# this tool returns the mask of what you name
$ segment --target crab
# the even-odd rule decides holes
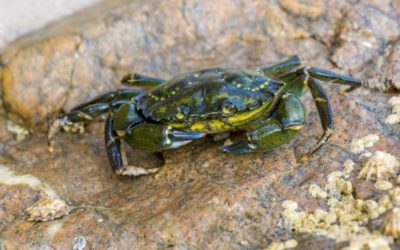
[[[121,84],[132,86],[152,87],[149,91],[135,88],[126,88],[107,93],[77,107],[55,119],[50,128],[48,137],[50,146],[55,135],[63,126],[88,121],[103,114],[108,113],[105,123],[105,147],[113,170],[120,175],[138,176],[157,172],[159,168],[147,168],[140,166],[127,164],[123,159],[122,140],[130,146],[156,152],[179,147],[204,137],[208,134],[223,136],[236,131],[244,131],[241,141],[220,147],[223,152],[238,154],[272,150],[290,141],[305,124],[305,108],[299,99],[308,88],[314,100],[323,130],[322,135],[313,147],[298,160],[302,161],[306,160],[328,141],[334,130],[333,113],[326,93],[318,81],[342,84],[350,86],[343,93],[356,89],[363,84],[360,79],[309,66],[305,66],[300,57],[293,55],[274,65],[256,70],[221,68],[212,68],[184,74],[168,80],[132,73],[122,79]]]

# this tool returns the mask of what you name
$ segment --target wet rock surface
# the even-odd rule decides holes
[[[66,110],[101,93],[122,87],[115,82],[131,71],[167,78],[179,73],[214,66],[255,68],[272,63],[290,54],[300,54],[312,65],[358,76],[365,80],[365,87],[383,90],[399,90],[399,1],[328,1],[270,1],[208,1],[137,1],[113,9],[102,19],[87,23],[79,32],[60,34],[29,45],[11,47],[2,53],[2,96],[5,109],[0,118],[0,202],[0,243],[8,248],[51,246],[55,248],[83,247],[88,248],[178,248],[245,249],[266,248],[272,242],[296,239],[298,248],[307,247],[313,249],[340,248],[348,244],[316,235],[293,232],[282,224],[283,200],[294,200],[306,212],[327,208],[326,200],[313,198],[307,191],[311,184],[324,185],[329,173],[343,169],[343,164],[348,158],[357,162],[349,180],[353,183],[355,198],[376,200],[386,192],[374,189],[374,182],[356,178],[363,162],[350,151],[351,140],[373,134],[379,135],[380,139],[369,151],[385,151],[400,157],[400,129],[398,124],[387,125],[383,121],[391,111],[387,101],[392,95],[361,88],[343,97],[336,92],[342,87],[325,84],[335,115],[336,130],[331,140],[308,161],[300,164],[296,159],[314,143],[322,132],[316,110],[309,94],[303,98],[308,111],[307,125],[292,142],[272,152],[239,155],[223,154],[218,150],[222,143],[206,138],[178,149],[164,152],[165,164],[158,174],[137,178],[119,177],[112,173],[104,150],[101,120],[90,124],[83,134],[61,134],[55,139],[54,155],[48,154],[46,138],[47,122],[58,112]],[[27,221],[24,209],[49,196],[64,199],[72,209],[68,215],[56,220],[36,223]],[[128,149],[130,161],[150,167],[160,166],[161,160],[146,152]],[[27,138],[19,142],[7,129],[6,118],[21,123],[34,132]],[[370,230],[378,230],[384,221],[381,217],[372,221]]]

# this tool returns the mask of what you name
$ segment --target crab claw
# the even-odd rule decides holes
[[[227,152],[236,154],[240,154],[249,153],[254,151],[255,147],[247,141],[243,141],[236,143],[221,147],[221,149],[223,152]]]
[[[170,134],[172,140],[177,142],[180,141],[185,141],[199,139],[205,136],[206,135],[205,133],[188,131],[174,130],[170,130],[169,132],[169,136]]]

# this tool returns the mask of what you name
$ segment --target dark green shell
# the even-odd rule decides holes
[[[254,72],[246,70],[214,68],[185,74],[178,76],[155,88],[138,99],[138,109],[141,110],[144,116],[155,121],[179,122],[186,123],[230,115],[223,111],[223,107],[227,105],[234,106],[236,112],[255,109],[268,101],[284,87],[285,83],[279,80],[270,78],[258,72]]]

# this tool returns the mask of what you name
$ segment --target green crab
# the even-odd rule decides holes
[[[130,74],[122,79],[122,83],[132,86],[140,86],[155,87],[148,91],[128,88],[105,94],[91,101],[78,106],[71,111],[58,117],[51,126],[49,133],[49,143],[62,126],[78,122],[87,121],[105,113],[109,113],[105,125],[105,139],[106,149],[112,168],[117,174],[136,176],[157,172],[158,168],[149,169],[124,163],[121,150],[121,140],[134,147],[155,151],[176,148],[208,135],[225,134],[235,131],[244,131],[242,141],[221,147],[221,151],[238,154],[272,150],[291,140],[305,123],[305,111],[303,105],[299,99],[307,88],[310,90],[320,117],[323,133],[318,142],[299,160],[304,161],[322,146],[333,133],[334,127],[332,111],[326,94],[318,81],[350,85],[346,92],[361,86],[361,80],[314,67],[303,66],[300,56],[294,55],[274,65],[255,71],[238,69],[212,68],[184,74],[168,80],[136,74]]]

